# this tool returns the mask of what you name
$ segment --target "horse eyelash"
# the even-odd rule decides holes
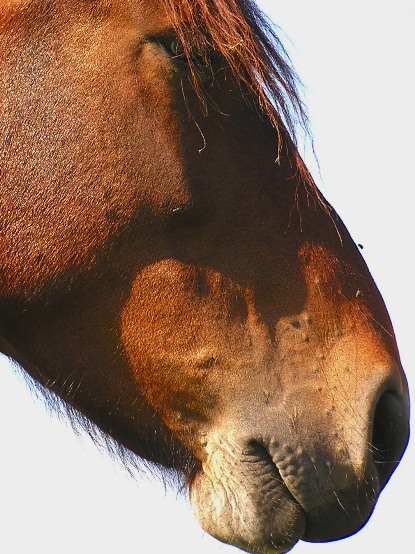
[[[187,52],[180,39],[174,36],[161,37],[163,38],[158,37],[156,41],[165,51],[170,58],[175,63],[188,66],[190,64],[195,68],[200,67],[198,68],[211,67],[212,62],[217,64],[217,52],[212,49],[207,49],[203,52],[198,51],[196,48],[192,48]]]
[[[165,40],[158,40],[159,44],[160,44],[171,58],[175,60],[179,60],[180,62],[187,63],[187,59],[184,47],[178,38],[172,38]]]

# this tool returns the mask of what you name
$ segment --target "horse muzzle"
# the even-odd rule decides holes
[[[247,434],[247,421],[222,419],[219,428],[207,434],[203,445],[206,455],[201,471],[197,474],[191,486],[191,501],[196,516],[205,530],[218,539],[252,553],[266,554],[287,552],[300,540],[323,542],[342,538],[358,531],[370,517],[380,492],[399,462],[408,440],[408,407],[405,395],[385,382],[371,394],[362,395],[354,402],[349,402],[338,410],[319,404],[316,394],[307,390],[308,402],[304,402],[304,396],[287,398],[276,407],[270,407],[267,420],[262,417],[253,423],[254,432]],[[308,405],[308,415],[295,414],[299,406]],[[247,413],[245,406],[241,413]]]

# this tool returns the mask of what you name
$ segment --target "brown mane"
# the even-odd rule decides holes
[[[276,32],[277,28],[258,7],[253,0],[162,0],[169,18],[172,22],[192,68],[191,49],[203,52],[208,47],[219,53],[226,61],[236,81],[244,85],[255,100],[261,111],[268,119],[277,132],[278,138],[277,163],[283,148],[289,153],[296,178],[302,182],[328,213],[330,211],[320,194],[298,151],[297,133],[300,129],[309,138],[308,117],[300,92],[302,84],[290,61],[288,54]]]

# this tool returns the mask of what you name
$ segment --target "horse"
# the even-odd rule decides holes
[[[408,392],[391,323],[377,287],[342,221],[317,189],[298,152],[294,134],[297,121],[306,122],[294,75],[276,34],[251,0],[210,1],[17,0],[4,2],[0,16],[1,52],[1,94],[0,351],[18,362],[35,381],[64,400],[72,416],[86,427],[92,423],[118,445],[124,456],[136,456],[180,473],[190,492],[193,509],[203,528],[220,540],[252,553],[286,552],[300,539],[325,542],[352,534],[363,526],[403,453],[408,439]]]

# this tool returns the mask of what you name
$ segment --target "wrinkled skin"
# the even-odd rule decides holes
[[[276,165],[277,138],[274,129],[241,96],[239,88],[221,71],[208,86],[207,117],[189,81],[187,68],[177,63],[154,37],[172,33],[171,23],[155,1],[0,0],[0,350],[18,361],[37,381],[51,389],[128,449],[162,465],[189,472],[191,500],[200,524],[215,537],[253,553],[286,552],[300,539],[322,542],[352,534],[364,524],[407,443],[408,396],[391,325],[380,295],[358,251],[340,220],[294,178],[288,145]]]

